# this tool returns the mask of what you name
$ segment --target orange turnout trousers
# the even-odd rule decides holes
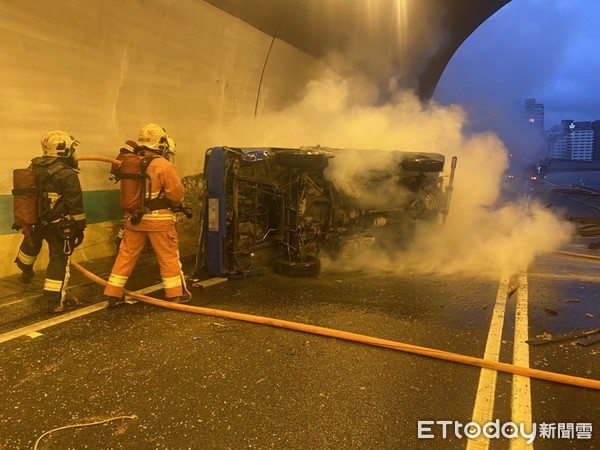
[[[135,224],[131,222],[131,213],[125,213],[125,229],[117,257],[113,266],[104,294],[107,296],[121,298],[127,281],[133,270],[146,244],[150,242],[155,253],[159,267],[166,298],[175,298],[188,294],[179,257],[179,246],[176,228],[176,214],[168,208],[151,210],[144,214],[139,222]],[[157,158],[146,168],[151,182],[150,190],[152,198],[165,198],[175,205],[180,204],[184,196],[184,188],[172,164],[163,158]]]
[[[155,252],[160,271],[166,298],[173,298],[187,294],[187,290],[180,260],[178,239],[174,221],[168,224],[161,224],[164,230],[140,230],[138,225],[131,225],[127,218],[126,227],[116,260],[113,266],[104,294],[108,296],[120,298],[123,294],[125,285],[148,241]]]

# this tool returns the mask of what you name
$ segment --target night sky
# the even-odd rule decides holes
[[[545,130],[565,119],[587,121],[600,119],[600,13],[600,0],[513,0],[478,28],[453,56],[437,86],[434,99],[442,104],[459,103],[470,113],[472,127],[476,130],[492,129],[503,134],[517,111],[518,98],[534,98],[545,105]]]

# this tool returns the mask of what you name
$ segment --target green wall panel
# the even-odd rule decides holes
[[[101,191],[90,191],[84,192],[84,204],[87,221],[88,224],[105,222],[113,220],[121,220],[123,217],[123,213],[119,206],[119,200],[120,190],[103,190]],[[12,195],[2,195],[0,198],[0,211],[2,211],[0,218],[0,234],[10,234],[16,232],[12,230],[13,218],[13,199]]]

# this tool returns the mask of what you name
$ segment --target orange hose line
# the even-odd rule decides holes
[[[583,253],[572,252],[562,251],[555,251],[555,253],[568,256],[578,257],[583,258],[596,260],[600,260],[599,256],[585,254]]]
[[[74,158],[78,161],[96,161],[107,162],[113,164],[120,165],[121,161],[117,159],[108,157],[101,156],[87,155],[81,155]]]
[[[176,310],[247,322],[304,332],[341,339],[420,355],[470,365],[537,379],[580,387],[600,390],[600,380],[596,380],[530,368],[443,351],[349,332],[301,323],[266,317],[202,307],[179,304],[157,299],[126,290],[125,291],[129,296],[145,303]],[[71,261],[71,265],[89,279],[103,285],[107,285],[107,281],[90,272],[75,261]]]

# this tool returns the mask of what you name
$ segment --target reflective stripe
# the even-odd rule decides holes
[[[27,265],[33,265],[36,260],[36,256],[31,256],[26,254],[21,251],[19,251],[18,256],[18,260],[24,264]]]
[[[143,216],[143,220],[153,220],[151,221],[171,220],[176,221],[176,216],[173,214],[154,214],[154,210],[151,214],[146,214]]]
[[[47,291],[56,292],[60,292],[63,285],[63,280],[54,280],[46,278],[45,280],[43,289]]]
[[[47,198],[49,199],[50,205],[50,209],[54,208],[54,207],[58,200],[63,196],[59,195],[61,194],[50,192],[47,193]]]
[[[66,287],[68,283],[70,276],[70,267],[71,255],[67,256],[67,261],[65,271],[65,277],[63,285],[64,288],[61,291],[61,297],[60,302],[62,306],[66,296]]]
[[[124,287],[127,281],[128,277],[114,274],[111,274],[108,280],[108,283],[113,286],[120,287]]]
[[[163,287],[166,289],[171,288],[178,287],[182,285],[181,278],[181,276],[178,276],[174,277],[162,278],[163,283]]]
[[[219,231],[219,198],[208,198],[208,231],[215,232]]]

